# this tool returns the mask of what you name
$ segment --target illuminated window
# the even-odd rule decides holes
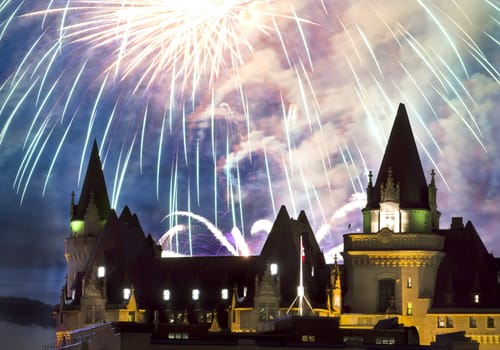
[[[228,290],[229,289],[225,288],[221,290],[221,297],[223,300],[227,300],[228,298]]]
[[[476,317],[472,316],[470,317],[469,318],[469,328],[477,328],[477,322]]]
[[[303,343],[304,342],[315,342],[315,336],[313,335],[302,335],[301,339]]]
[[[105,276],[105,267],[103,266],[99,266],[97,270],[97,277],[100,278],[106,277]]]
[[[488,318],[487,316],[487,328],[495,328],[495,319],[493,317],[489,316]]]
[[[445,328],[446,325],[445,320],[442,316],[438,316],[438,321],[437,319],[438,324],[438,328]]]
[[[164,289],[163,292],[163,300],[167,301],[170,300],[170,290],[168,289]]]
[[[412,302],[408,302],[407,305],[407,315],[413,315],[413,309]]]
[[[127,300],[130,298],[131,290],[128,288],[124,288],[123,291],[123,297],[126,301]]]
[[[393,345],[395,344],[395,338],[391,337],[377,337],[376,340],[376,344]]]
[[[393,210],[387,210],[385,213],[386,226],[391,230],[394,231],[395,223],[395,214]]]
[[[474,304],[479,304],[480,302],[480,297],[479,293],[474,293],[473,296],[473,300]]]
[[[272,276],[277,275],[278,271],[278,265],[276,263],[272,263],[270,266],[270,272]]]
[[[412,281],[411,277],[408,277],[407,282],[407,288],[412,288]]]
[[[447,316],[446,319],[446,328],[452,328],[454,327],[453,320],[451,317]]]
[[[192,299],[195,300],[199,300],[200,293],[199,289],[193,289],[192,292]]]

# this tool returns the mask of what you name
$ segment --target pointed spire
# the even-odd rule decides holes
[[[89,204],[92,192],[94,193],[96,205],[100,220],[106,220],[110,212],[110,204],[99,154],[99,152],[96,140],[94,140],[93,146],[87,168],[86,174],[81,193],[79,198],[79,202],[74,208],[72,220],[83,220]]]
[[[395,119],[389,138],[387,146],[376,181],[374,188],[379,190],[382,184],[387,182],[389,174],[389,169],[392,169],[392,176],[395,183],[400,185],[400,208],[420,208],[429,209],[427,185],[414,137],[406,110],[404,104],[400,104]],[[381,194],[378,190],[374,190],[368,198],[366,209],[377,209],[381,200]]]

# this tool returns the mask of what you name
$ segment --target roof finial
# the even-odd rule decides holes
[[[71,193],[71,202],[70,213],[72,219],[74,215],[75,199],[75,194],[73,190]]]

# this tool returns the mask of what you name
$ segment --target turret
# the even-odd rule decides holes
[[[346,292],[343,296],[343,305],[353,313],[402,313],[405,309],[407,316],[420,315],[427,309],[432,299],[438,267],[444,255],[444,237],[432,231],[438,225],[439,214],[437,210],[434,171],[431,175],[431,183],[427,185],[407,113],[404,105],[400,103],[376,180],[373,185],[371,171],[368,181],[366,206],[363,210],[363,233],[352,233],[344,235],[344,264]],[[335,285],[341,281],[336,273],[333,292],[335,294]]]
[[[376,233],[385,227],[395,232],[406,232],[421,233],[430,232],[434,226],[438,226],[438,211],[431,208],[435,208],[435,191],[427,185],[415,141],[406,110],[403,104],[400,103],[389,138],[386,150],[374,186],[372,182],[372,175],[370,171],[367,192],[367,204],[363,211],[363,233]]]
[[[66,291],[66,298],[71,299],[78,282],[78,273],[84,271],[95,247],[97,238],[103,229],[111,210],[97,145],[95,140],[93,146],[91,153],[84,182],[78,203],[75,202],[75,195],[73,191],[71,195],[70,226],[70,233],[69,237],[65,239],[65,257],[67,262],[68,268]]]

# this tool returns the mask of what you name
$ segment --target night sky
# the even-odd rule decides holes
[[[18,1],[0,1],[0,295],[19,295],[57,304],[65,272],[63,240],[69,233],[71,191],[79,196],[93,140],[98,142],[112,206],[120,213],[126,204],[138,215],[145,232],[158,239],[173,227],[178,233],[170,248],[175,254],[231,254],[211,231],[212,223],[234,248],[236,231],[241,232],[251,254],[259,254],[268,226],[283,203],[292,217],[305,210],[329,262],[340,248],[343,233],[359,230],[368,171],[377,172],[399,102],[406,105],[426,175],[436,168],[441,227],[448,228],[453,215],[472,221],[489,250],[499,256],[500,148],[499,30],[500,10],[497,1],[413,1],[351,1],[311,0],[271,1],[268,7],[259,1],[225,1],[241,5],[228,11],[239,51],[233,65],[230,46],[203,53],[208,62],[180,55],[175,64],[158,64],[159,49],[148,53],[144,37],[135,43],[133,37],[99,37],[100,32],[112,31],[117,22],[92,28],[90,9],[62,11],[67,1],[54,0],[50,14],[31,14],[48,6],[48,2],[26,0],[18,9]],[[171,31],[161,41],[158,28],[146,37],[166,48],[187,33]],[[144,14],[145,28],[153,28],[162,18]],[[162,13],[162,1],[141,1],[159,6],[153,13]],[[181,40],[190,53],[198,47]],[[140,50],[126,55],[136,43]],[[69,1],[72,8],[80,2]],[[224,15],[221,8],[215,17]]]

